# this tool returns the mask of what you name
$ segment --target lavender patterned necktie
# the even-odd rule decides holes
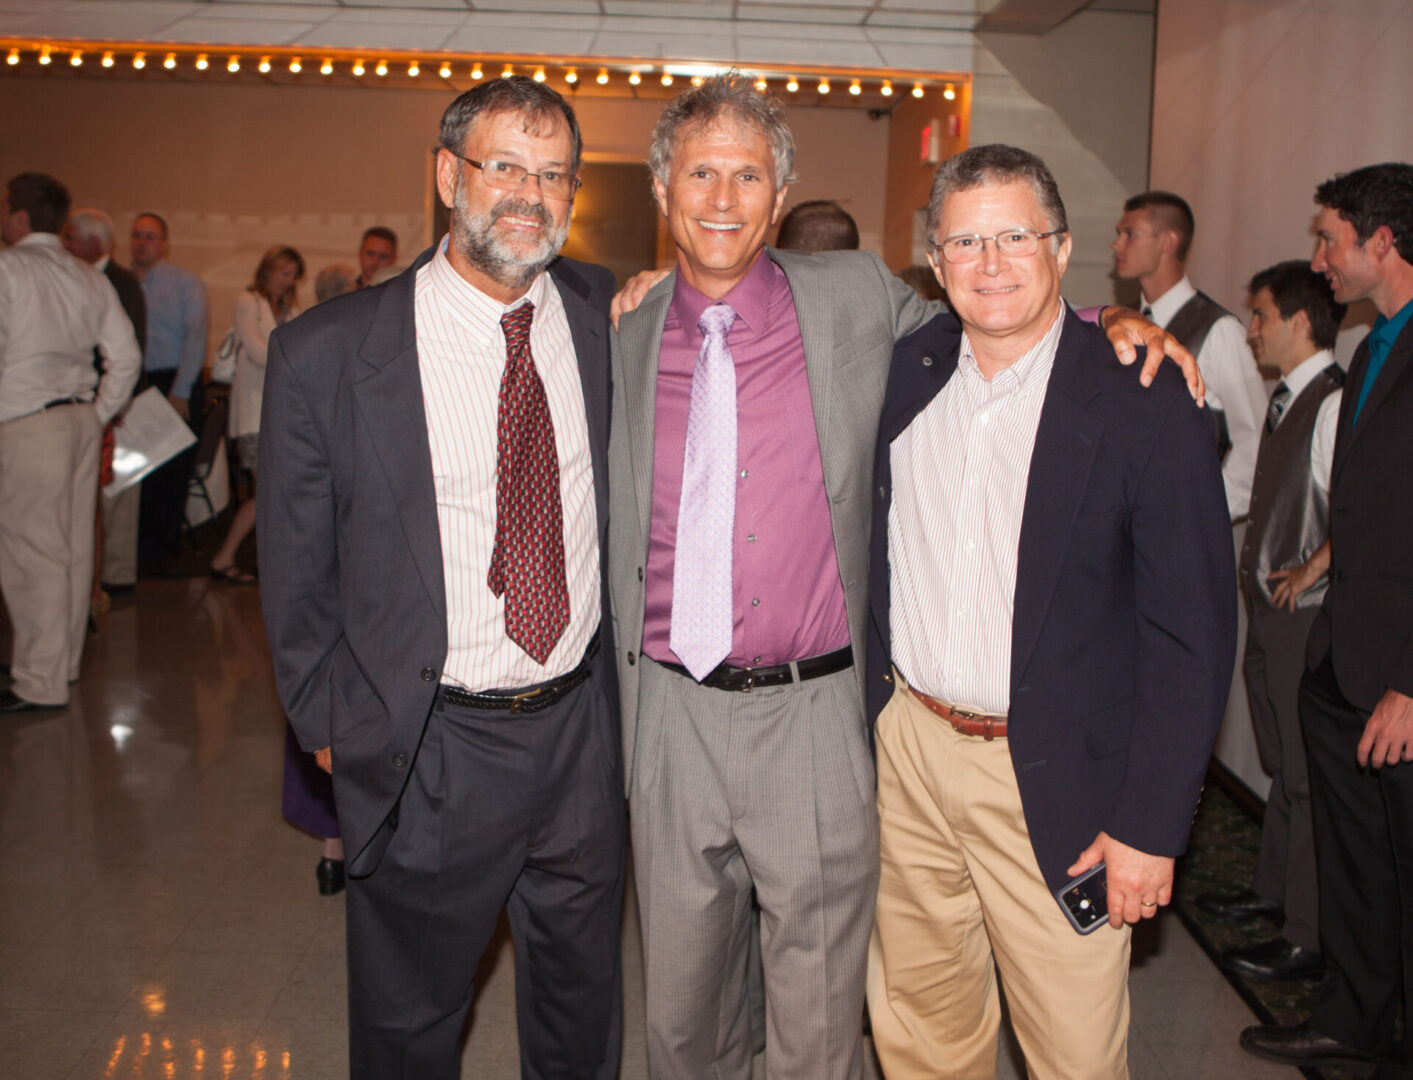
[[[692,378],[675,552],[670,647],[695,679],[701,681],[730,654],[733,635],[733,535],[736,495],[737,425],[736,380],[733,359],[725,341],[737,314],[723,302],[707,307],[697,324],[704,336]]]

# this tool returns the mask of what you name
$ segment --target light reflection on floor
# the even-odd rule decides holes
[[[327,1080],[347,1076],[342,897],[319,898],[314,882],[318,842],[286,826],[278,815],[283,721],[274,697],[255,590],[194,580],[142,584],[134,596],[116,598],[103,635],[92,638],[74,700],[65,711],[0,718],[0,1079],[11,1080],[220,1078],[224,1080]],[[1137,1080],[1197,1077],[1289,1078],[1299,1075],[1246,1058],[1234,1042],[1250,1015],[1175,920],[1163,920],[1156,953],[1133,972],[1132,1072]],[[480,992],[463,1060],[463,1075],[481,1080],[511,1080],[519,1075],[509,944],[503,939],[482,967]],[[625,1052],[622,1080],[646,1078],[641,975],[635,911],[625,912]],[[1019,1075],[1003,1054],[1002,1080]]]

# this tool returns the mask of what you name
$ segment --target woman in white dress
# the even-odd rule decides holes
[[[236,371],[231,387],[229,431],[240,467],[250,471],[254,483],[258,452],[258,439],[268,337],[275,328],[296,315],[296,289],[306,270],[302,256],[290,246],[277,246],[268,250],[260,261],[252,285],[236,299],[234,318],[235,335],[239,346]],[[238,547],[255,526],[256,504],[253,495],[238,507],[224,542],[212,558],[210,576],[232,584],[255,584],[255,576],[236,567],[235,558]]]

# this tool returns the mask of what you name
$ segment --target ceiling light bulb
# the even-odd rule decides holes
[[[375,67],[375,74],[380,77],[386,76],[388,69],[386,61],[380,60]]]
[[[209,61],[207,55],[203,53],[198,55],[195,65],[196,69],[203,71],[209,67]]]
[[[420,66],[416,60],[410,62],[407,69],[407,75],[410,77],[415,78],[420,75]]]
[[[830,85],[827,79],[821,78],[817,87],[818,92],[822,95],[827,95],[831,89]]]
[[[767,80],[764,76],[760,76],[755,81],[754,86],[757,91],[764,92],[767,90],[768,86]]]
[[[629,74],[628,79],[629,84],[636,87],[636,86],[640,85],[642,80],[641,75],[638,71],[634,70]]]
[[[605,69],[600,69],[596,77],[596,82],[600,85],[606,85],[609,81],[609,72]]]
[[[239,72],[241,66],[240,61],[238,56],[233,55],[229,58],[227,66],[227,71],[233,74]]]
[[[690,81],[692,86],[699,87],[703,85],[705,80],[703,76],[699,75],[694,75]]]
[[[799,83],[792,75],[786,83],[786,88],[789,93],[796,93],[799,88]]]
[[[571,85],[575,85],[579,80],[579,76],[576,69],[570,67],[565,74],[565,82]]]
[[[533,80],[538,83],[544,83],[546,80],[546,76],[544,68],[542,67],[537,67],[533,75]]]
[[[366,70],[364,63],[361,58],[356,60],[351,69],[353,75],[357,77],[363,76]]]
[[[885,97],[890,97],[893,93],[893,86],[890,80],[884,80],[880,89],[880,93]]]
[[[271,69],[271,61],[269,56],[262,56],[259,61],[258,68],[259,72],[264,73],[268,73]]]
[[[674,78],[670,72],[664,72],[661,77],[660,82],[665,87],[673,85]]]
[[[174,70],[177,65],[176,55],[173,53],[167,53],[163,61],[163,67],[167,70]]]
[[[955,100],[956,96],[955,86],[949,83],[944,86],[943,95],[944,99],[950,101]]]
[[[451,78],[452,70],[450,63],[445,61],[440,65],[438,73],[441,78],[446,79]]]
[[[112,51],[104,51],[101,61],[101,65],[105,68],[110,68],[114,66],[114,55]]]
[[[851,82],[849,89],[850,96],[859,96],[861,93],[861,85],[859,80],[856,79]]]
[[[18,48],[11,48],[8,53],[7,58],[7,64],[11,66],[19,65],[20,61],[20,54]]]
[[[83,62],[82,53],[78,49],[71,52],[70,61],[71,66],[76,67],[82,66]]]
[[[146,64],[145,52],[139,52],[134,54],[132,64],[135,69],[140,70],[144,68]]]
[[[504,78],[510,78],[515,74],[513,65],[507,63],[504,67],[500,77]]]
[[[321,64],[320,73],[325,76],[328,76],[332,74],[334,70],[334,65],[331,58],[324,58]]]
[[[302,66],[301,59],[297,56],[291,58],[289,65],[289,71],[294,74],[299,74],[302,70]]]
[[[914,98],[922,98],[924,95],[924,90],[922,84],[920,83],[915,83],[911,91]]]
[[[51,59],[50,50],[48,46],[42,48],[39,58],[39,63],[46,66],[51,63]]]
[[[471,74],[471,78],[474,80],[480,80],[484,77],[484,73],[481,64],[474,64]]]

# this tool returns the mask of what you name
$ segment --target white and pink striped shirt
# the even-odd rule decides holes
[[[962,336],[957,369],[944,387],[890,446],[893,494],[889,517],[891,658],[910,686],[930,696],[995,715],[1005,715],[1009,707],[1013,617],[1018,547],[1032,455],[1042,407],[1066,312],[1061,304],[1053,325],[1036,345],[989,382],[980,372],[967,335]]]
[[[448,648],[442,681],[476,691],[525,687],[565,674],[577,665],[600,620],[600,573],[594,483],[583,393],[570,327],[557,289],[546,273],[536,278],[525,297],[507,306],[481,292],[455,272],[443,248],[417,274],[415,301],[416,336],[435,487],[446,593]],[[503,599],[493,595],[486,583],[496,527],[496,432],[499,388],[506,361],[506,344],[499,318],[528,300],[535,304],[530,348],[549,401],[559,465],[570,623],[543,667],[505,635]]]

